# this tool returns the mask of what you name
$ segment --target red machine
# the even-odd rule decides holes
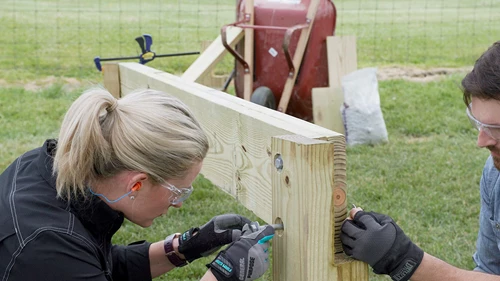
[[[294,71],[298,71],[286,110],[287,114],[309,121],[313,120],[311,92],[313,87],[328,87],[328,64],[326,46],[326,37],[334,35],[336,20],[336,9],[331,0],[319,0],[313,23],[299,69],[294,68],[293,60],[301,30],[307,27],[312,22],[307,17],[309,7],[311,2],[316,0],[254,0],[253,17],[255,25],[246,25],[245,1],[239,0],[237,7],[237,22],[231,25],[254,29],[253,83],[251,101],[255,102],[270,108],[276,109],[276,101],[280,101],[285,84]],[[238,97],[243,98],[245,65],[244,54],[244,42],[239,42],[236,47],[236,51],[232,50],[226,46],[236,59],[235,91]]]

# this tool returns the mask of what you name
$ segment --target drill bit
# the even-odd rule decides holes
[[[283,224],[271,224],[272,227],[276,230],[283,230],[284,228]]]

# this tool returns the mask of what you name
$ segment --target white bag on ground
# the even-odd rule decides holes
[[[342,78],[342,86],[344,94],[344,103],[341,107],[341,112],[344,124],[346,141],[348,145],[367,144],[374,144],[388,141],[388,136],[380,105],[380,99],[378,89],[378,82],[376,74],[377,68],[365,68],[353,72],[347,75]]]

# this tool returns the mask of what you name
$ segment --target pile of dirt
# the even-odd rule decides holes
[[[75,78],[67,77],[61,77],[49,76],[47,77],[27,82],[8,82],[3,79],[0,79],[0,87],[7,88],[15,87],[17,88],[22,87],[27,91],[31,91],[36,92],[50,87],[56,85],[62,85],[64,91],[69,92],[84,86],[83,82]]]
[[[411,67],[379,67],[377,71],[377,78],[379,81],[388,80],[401,79],[416,82],[425,82],[436,81],[445,77],[448,75],[456,73],[463,73],[464,75],[472,69],[472,67],[454,68],[442,68],[422,69]],[[13,87],[23,87],[25,90],[34,92],[45,89],[54,85],[63,85],[64,90],[68,92],[79,88],[91,86],[88,82],[84,82],[76,78],[48,76],[44,78],[33,81],[25,82],[8,82],[0,78],[0,87],[6,88]]]
[[[458,73],[463,73],[464,75],[472,70],[472,67],[454,68],[441,68],[423,69],[407,67],[379,67],[377,73],[377,80],[388,80],[401,79],[416,82],[427,82],[436,81],[445,77],[448,75]]]

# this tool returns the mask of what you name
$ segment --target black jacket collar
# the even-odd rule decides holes
[[[98,197],[93,195],[89,191],[85,196],[80,195],[72,199],[70,203],[71,212],[75,214],[89,231],[98,236],[105,234],[107,236],[112,236],[120,227],[123,222],[124,218],[122,213],[114,210]],[[38,168],[41,175],[50,185],[56,191],[56,175],[52,176],[53,158],[57,145],[57,140],[49,139],[43,145],[38,158]]]

